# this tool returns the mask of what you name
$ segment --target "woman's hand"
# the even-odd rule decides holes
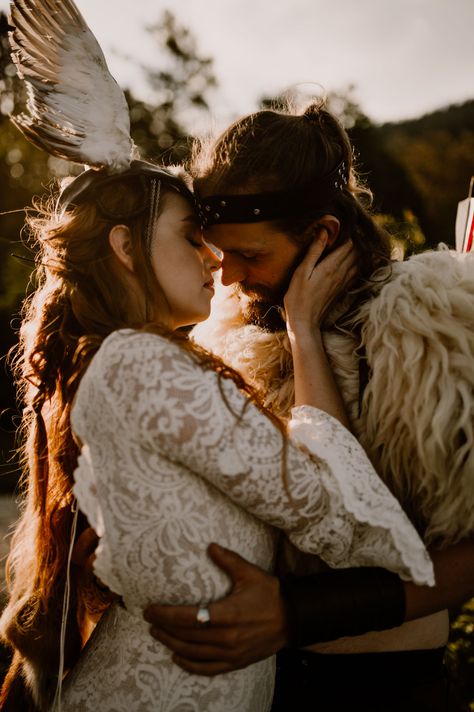
[[[319,234],[309,248],[305,257],[294,273],[289,287],[284,299],[284,304],[286,312],[288,335],[292,338],[299,339],[311,334],[320,329],[320,325],[332,304],[338,297],[344,294],[357,272],[356,259],[356,252],[351,241],[346,242],[321,259],[328,240],[328,233],[326,228],[322,227]]]
[[[351,241],[346,242],[321,260],[321,258],[328,241],[328,233],[326,227],[321,227],[320,233],[308,250],[302,262],[295,271],[284,300],[287,322],[287,329],[293,357],[295,392],[295,405],[309,405],[320,409],[336,418],[346,427],[350,429],[350,424],[343,401],[326,356],[320,328],[325,315],[337,297],[345,292],[356,273],[356,254]]]

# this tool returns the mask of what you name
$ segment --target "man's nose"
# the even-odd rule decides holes
[[[221,265],[222,270],[221,277],[221,281],[224,286],[228,286],[234,283],[243,281],[246,277],[246,272],[242,264],[241,264],[236,260],[225,256]]]

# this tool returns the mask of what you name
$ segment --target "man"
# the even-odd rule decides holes
[[[447,460],[440,455],[433,474],[426,463],[431,451],[416,447],[416,431],[438,416],[447,418],[445,442],[471,430],[472,416],[468,404],[465,419],[452,436],[447,427],[455,419],[448,406],[422,413],[420,426],[409,413],[405,435],[394,439],[392,434],[405,415],[395,411],[377,419],[374,401],[386,402],[388,395],[378,376],[385,366],[369,359],[370,373],[356,351],[362,342],[368,350],[375,338],[347,332],[348,314],[366,314],[365,326],[370,335],[373,295],[381,290],[370,278],[377,268],[386,282],[390,253],[388,241],[361,203],[367,193],[356,181],[349,139],[334,117],[317,104],[300,116],[263,111],[235,123],[215,144],[202,149],[194,164],[194,178],[207,239],[222,252],[222,284],[237,284],[237,294],[225,300],[226,313],[209,322],[207,333],[196,338],[223,357],[266,395],[266,404],[284,418],[292,402],[291,361],[282,338],[281,304],[294,269],[321,228],[327,230],[329,249],[350,236],[359,252],[359,289],[329,313],[326,344],[354,429],[384,477],[430,543],[438,583],[434,589],[418,587],[381,570],[324,571],[314,576],[274,578],[213,543],[208,553],[230,576],[233,589],[228,597],[205,608],[152,606],[145,613],[153,635],[173,650],[181,667],[196,674],[213,675],[242,667],[291,645],[295,652],[284,652],[274,709],[308,709],[317,696],[318,709],[405,710],[444,710],[442,656],[447,634],[447,607],[457,605],[474,593],[473,495],[467,465],[450,485],[448,476],[456,459],[451,451]],[[400,383],[392,384],[396,397],[406,386],[404,378],[413,366],[399,368]],[[309,574],[310,561],[299,562],[298,574]],[[385,310],[379,331],[391,334]],[[311,643],[320,643],[311,653],[297,648]],[[410,462],[415,487],[406,476],[406,462]],[[437,358],[436,349],[427,352],[428,365]],[[383,631],[351,639],[341,638],[376,630]],[[392,431],[385,436],[381,425],[390,424],[393,417]],[[377,437],[384,443],[379,452],[372,450]],[[419,389],[428,387],[421,370]],[[401,345],[396,341],[392,348],[396,355]],[[415,433],[414,445],[410,437],[410,427]]]

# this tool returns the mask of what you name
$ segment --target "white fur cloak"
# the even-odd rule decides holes
[[[384,268],[374,275],[380,286],[374,288],[374,297],[359,308],[354,320],[355,334],[329,329],[323,335],[325,346],[355,432],[381,476],[422,529],[427,544],[447,545],[474,534],[474,253],[460,254],[441,246],[439,250],[421,253],[404,262],[393,263],[389,282],[390,268]],[[239,301],[223,288],[213,306],[211,317],[192,331],[195,341],[219,356],[238,371],[263,394],[265,404],[280,416],[287,417],[294,401],[294,388],[291,352],[286,332],[268,333],[258,327],[244,324]],[[359,361],[366,357],[369,374],[364,390],[359,414]]]

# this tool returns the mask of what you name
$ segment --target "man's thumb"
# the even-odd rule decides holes
[[[208,553],[213,562],[220,568],[226,572],[234,583],[241,579],[251,577],[256,567],[238,554],[231,550],[223,547],[215,543],[211,543],[208,548]]]

